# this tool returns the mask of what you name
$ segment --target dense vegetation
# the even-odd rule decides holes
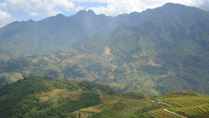
[[[119,118],[124,117],[128,118],[161,117],[199,117],[204,118],[209,117],[209,96],[204,94],[209,94],[209,21],[209,13],[199,9],[176,4],[169,3],[161,7],[139,13],[126,14],[115,17],[110,17],[103,15],[97,15],[90,11],[80,11],[76,15],[69,17],[59,15],[36,22],[31,20],[24,22],[15,22],[0,29],[0,118],[7,118],[86,118]],[[162,94],[167,94],[163,96],[158,96]],[[150,96],[155,96],[151,100]]]
[[[2,64],[6,60],[13,58],[24,57],[38,55],[42,55],[47,54],[66,47],[74,43],[87,38],[93,35],[97,34],[110,32],[115,30],[121,26],[132,26],[140,24],[146,20],[146,17],[142,18],[142,17],[147,16],[139,13],[133,13],[129,15],[122,15],[115,17],[108,16],[102,15],[96,15],[93,11],[89,10],[90,11],[81,10],[76,15],[66,17],[61,14],[38,21],[28,20],[30,21],[17,21],[10,24],[0,29],[0,42],[1,40],[0,49],[0,61]]]
[[[151,99],[140,93],[135,92],[121,93],[120,94],[109,88],[109,87],[82,81],[83,82],[73,81],[56,81],[49,78],[31,77],[33,78],[25,78],[14,83],[9,85],[5,85],[0,88],[0,114],[1,118],[44,118],[48,117],[53,118],[119,118],[123,117],[128,118],[147,118],[145,117],[153,118],[157,116],[160,117],[204,117],[202,118],[208,117],[208,106],[209,96],[189,91],[184,91],[175,93],[167,94],[163,97],[159,96]]]
[[[138,100],[145,99],[145,98],[144,94],[139,93],[135,92],[128,92],[124,94],[123,93],[123,97],[127,99],[137,99]]]
[[[197,117],[204,118],[209,116],[209,96],[205,95],[202,95],[194,92],[188,91],[183,91],[181,92],[176,93],[172,94],[169,94],[164,96],[164,101],[170,104],[173,104],[177,107],[171,108],[168,109],[171,110],[183,115],[187,117]]]
[[[26,117],[42,118],[49,117],[66,117],[68,114],[73,112],[82,108],[93,106],[101,104],[100,95],[103,92],[98,92],[87,90],[84,86],[80,87],[81,83],[73,81],[67,82],[55,81],[49,78],[31,77],[33,78],[27,78],[20,80],[15,83],[8,85],[2,86],[0,89],[0,106],[1,104],[0,113],[1,118],[8,118],[15,117],[19,118]],[[97,86],[99,88],[108,88],[98,85],[90,84],[93,86]],[[107,89],[108,92],[114,90]],[[107,90],[103,89],[104,93]],[[84,82],[87,83],[89,82]],[[116,92],[111,92],[114,93]]]
[[[186,90],[190,90],[202,93],[209,94],[208,76],[209,62],[208,46],[209,42],[209,22],[209,14],[206,12],[199,9],[176,4],[167,4],[162,7],[140,13],[133,13],[129,15],[121,16],[117,16],[120,17],[129,18],[133,20],[133,24],[138,23],[131,18],[139,18],[138,15],[142,17],[138,26],[127,26],[121,27],[111,33],[103,34],[98,34],[85,40],[77,42],[69,47],[44,56],[33,56],[26,58],[19,58],[3,62],[0,66],[0,72],[1,84],[11,83],[24,77],[37,76],[45,76],[60,80],[82,80],[94,82],[109,86],[121,92],[134,91],[138,91],[152,96],[157,95],[164,94],[168,92],[172,92]],[[102,17],[100,16],[92,15],[96,17]]]

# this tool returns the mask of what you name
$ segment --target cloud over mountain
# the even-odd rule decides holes
[[[4,26],[4,25],[14,21],[17,19],[14,18],[8,13],[0,10],[0,27]]]
[[[104,14],[108,15],[115,16],[119,14],[134,12],[135,11],[140,12],[149,8],[153,8],[161,6],[166,3],[170,2],[183,4],[189,6],[193,6],[201,8],[205,10],[209,10],[209,1],[207,0],[153,0],[101,0],[2,0],[1,2],[0,0],[1,22],[0,27],[4,26],[5,25],[15,20],[13,19],[26,20],[30,19],[37,20],[38,20],[61,13],[67,15],[71,15],[78,11],[82,9],[92,10],[97,14]],[[8,15],[6,16],[1,14],[5,13]]]

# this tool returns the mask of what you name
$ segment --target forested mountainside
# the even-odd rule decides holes
[[[209,108],[209,96],[189,91],[183,91],[175,93],[169,93],[165,95],[151,98],[143,94],[137,92],[119,93],[109,88],[109,87],[83,81],[56,81],[49,78],[37,77],[33,77],[29,78],[25,78],[16,82],[12,84],[0,87],[0,114],[1,118],[44,118],[48,117],[53,118],[119,118],[123,117],[128,118],[152,118],[159,117],[164,118],[173,117],[177,118],[194,117],[200,117],[205,118],[209,116],[208,112]]]
[[[90,81],[107,85],[121,92],[130,91],[138,91],[152,95],[164,94],[170,92],[186,90],[190,90],[202,93],[209,94],[209,70],[209,16],[208,12],[192,7],[187,7],[182,5],[169,3],[159,8],[145,11],[141,13],[133,13],[129,15],[123,15],[117,17],[129,17],[131,19],[140,14],[148,20],[140,20],[140,25],[134,26],[123,26],[110,33],[95,35],[85,40],[79,41],[69,47],[44,56],[33,56],[26,58],[13,59],[6,62],[2,63],[0,68],[1,84],[11,83],[24,77],[37,76],[45,76],[60,80],[83,80]]]
[[[96,34],[105,33],[111,32],[122,26],[135,26],[140,24],[144,22],[152,17],[153,13],[145,13],[147,12],[141,13],[135,12],[130,14],[126,14],[120,15],[116,17],[107,16],[102,14],[96,15],[93,11],[89,10],[90,11],[81,10],[76,14],[72,16],[66,16],[59,14],[56,16],[47,18],[40,21],[35,21],[31,20],[27,21],[17,21],[10,24],[0,29],[0,42],[1,40],[0,49],[0,61],[3,62],[10,59],[37,55],[41,55],[48,54],[52,52],[66,47],[78,41],[86,39],[91,36]]]

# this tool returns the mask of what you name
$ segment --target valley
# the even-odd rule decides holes
[[[90,10],[82,10],[71,16],[65,16],[61,14],[38,21],[29,20],[27,21],[17,21],[0,28],[0,117],[3,118],[107,118],[153,118],[157,117],[162,118],[209,118],[209,12],[203,10],[195,7],[191,7],[179,4],[168,3],[162,6],[152,9],[148,9],[141,12],[134,12],[127,14],[123,14],[116,16],[109,16],[102,14],[97,14]]]

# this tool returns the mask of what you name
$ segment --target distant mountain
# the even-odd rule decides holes
[[[209,21],[209,13],[193,7],[187,7],[182,5],[169,3],[161,7],[152,10],[148,10],[141,13],[134,13],[127,15],[117,16],[120,18],[122,23],[124,19],[129,18],[129,20],[136,17],[142,16],[137,26],[131,26],[130,24],[126,26],[122,26],[116,30],[110,33],[94,35],[86,40],[79,41],[69,47],[48,55],[42,56],[35,56],[10,60],[0,67],[0,72],[1,84],[13,82],[24,77],[37,76],[46,76],[62,80],[85,80],[110,86],[112,88],[122,92],[131,91],[137,91],[145,93],[149,95],[157,95],[175,91],[190,90],[202,93],[209,94],[209,71]],[[136,19],[131,22],[135,25]]]
[[[6,57],[2,55],[7,55],[10,57],[16,57],[29,56],[41,54],[46,54],[53,51],[66,47],[75,42],[86,38],[97,33],[108,32],[113,30],[117,28],[113,23],[111,17],[107,17],[103,15],[96,15],[91,11],[79,11],[75,16],[66,17],[60,14],[56,16],[47,18],[43,20],[35,22],[34,20],[15,22],[10,24],[0,29],[0,42],[1,40],[0,49],[0,53],[2,57]]]
[[[144,118],[167,117],[201,117],[203,118],[208,117],[208,112],[209,108],[208,105],[209,96],[189,91],[183,91],[175,93],[170,93],[163,96],[156,97],[151,99],[145,95],[137,92],[120,93],[120,94],[109,88],[109,87],[84,81],[79,82],[77,81],[56,81],[49,78],[32,77],[30,78],[25,78],[16,82],[12,84],[0,87],[0,114],[1,118],[29,118],[48,118],[46,117],[55,118],[119,118],[123,117],[130,118]]]
[[[1,40],[0,49],[0,61],[3,62],[12,58],[16,58],[23,57],[48,54],[52,52],[66,47],[80,40],[88,39],[87,38],[96,34],[107,33],[111,32],[122,26],[137,26],[150,20],[154,19],[155,17],[162,16],[161,12],[162,13],[167,12],[160,8],[157,10],[152,10],[150,9],[141,13],[135,12],[129,14],[125,14],[114,17],[102,15],[96,15],[92,10],[86,11],[83,10],[72,16],[66,17],[59,13],[57,16],[47,18],[40,21],[35,21],[31,20],[27,21],[17,21],[10,24],[0,29],[0,42]],[[170,3],[166,5],[168,7],[176,4],[173,4]]]
[[[106,33],[111,32],[115,30],[121,26],[127,26],[131,25],[133,26],[138,25],[145,21],[149,15],[137,13],[127,14],[122,15],[115,17],[108,16],[102,15],[96,15],[92,10],[86,11],[83,10],[72,16],[66,17],[59,13],[57,16],[47,18],[37,22],[32,20],[26,21],[17,21],[10,24],[0,29],[0,42],[1,40],[0,49],[0,61],[4,61],[13,58],[25,57],[29,56],[40,55],[48,54],[59,49],[66,47],[80,40],[83,40],[93,35],[100,33]]]

